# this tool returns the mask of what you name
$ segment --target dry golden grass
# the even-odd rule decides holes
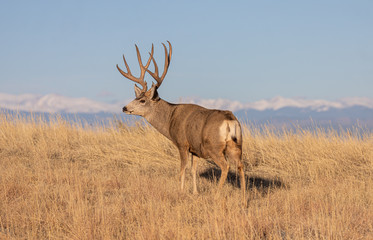
[[[261,131],[256,127],[244,126],[244,159],[247,179],[249,183],[247,194],[247,207],[241,206],[241,197],[234,166],[223,189],[219,192],[216,182],[219,172],[214,165],[203,160],[199,164],[198,186],[200,194],[196,196],[191,194],[191,175],[186,178],[187,191],[180,193],[178,180],[179,162],[178,153],[171,143],[152,128],[140,124],[131,128],[127,125],[106,127],[98,125],[89,127],[73,126],[58,118],[48,123],[42,119],[26,119],[22,117],[0,114],[0,239],[373,239],[373,135],[370,131],[362,134],[347,132],[339,134],[318,129],[290,131],[273,131],[268,127]]]

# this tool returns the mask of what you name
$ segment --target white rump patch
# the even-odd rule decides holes
[[[226,142],[230,140],[232,140],[236,141],[241,139],[241,131],[239,123],[235,120],[225,120],[219,129],[221,140]]]

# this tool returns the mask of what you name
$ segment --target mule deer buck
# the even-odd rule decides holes
[[[122,108],[124,113],[142,116],[154,127],[162,134],[173,142],[179,151],[181,162],[180,176],[181,184],[181,191],[184,187],[185,177],[185,171],[188,159],[190,157],[192,164],[193,188],[193,193],[197,194],[196,177],[197,160],[193,157],[212,159],[221,169],[221,176],[219,182],[219,187],[222,187],[227,177],[229,169],[228,159],[235,162],[237,165],[240,177],[240,183],[243,195],[245,197],[245,179],[243,165],[241,161],[242,157],[242,135],[240,123],[230,111],[214,110],[209,109],[193,104],[173,104],[164,100],[159,97],[158,90],[162,83],[167,73],[172,54],[172,47],[169,41],[169,52],[166,45],[162,43],[165,51],[165,61],[163,73],[159,77],[158,66],[153,56],[154,50],[154,46],[152,45],[150,56],[145,66],[143,65],[138,47],[136,45],[137,56],[141,72],[138,78],[133,76],[123,54],[124,63],[127,69],[127,73],[117,66],[117,68],[122,75],[135,83],[134,87],[136,98],[127,105]],[[146,71],[155,79],[156,83],[148,90],[144,78]],[[151,72],[148,68],[152,60],[154,67],[154,72]],[[143,87],[139,88],[136,83]]]

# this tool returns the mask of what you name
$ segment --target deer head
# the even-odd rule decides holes
[[[137,56],[140,67],[140,77],[137,78],[132,75],[128,65],[123,54],[123,59],[128,73],[125,72],[117,66],[118,71],[125,77],[132,81],[139,84],[143,88],[139,88],[135,83],[134,89],[136,98],[127,105],[123,107],[123,112],[130,114],[142,116],[146,116],[148,112],[150,112],[153,107],[160,99],[157,90],[161,85],[167,73],[171,58],[172,54],[172,47],[169,41],[167,41],[169,45],[169,53],[167,50],[166,45],[162,43],[164,47],[165,53],[165,60],[164,69],[163,73],[161,77],[159,76],[158,67],[156,62],[153,56],[154,50],[153,43],[150,56],[145,67],[142,63],[141,56],[138,47],[136,45]],[[151,88],[147,91],[147,84],[144,80],[145,74],[147,72],[156,80],[156,84],[153,83]],[[149,71],[148,68],[152,60],[154,67],[154,72]]]

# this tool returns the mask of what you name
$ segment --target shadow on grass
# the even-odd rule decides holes
[[[246,189],[252,189],[254,188],[263,193],[267,193],[269,190],[279,188],[287,188],[287,186],[281,181],[277,179],[273,179],[257,177],[250,177],[246,175],[245,174]],[[220,179],[221,171],[220,169],[214,168],[210,168],[199,174],[200,176],[201,177],[207,179],[211,181],[217,181]],[[226,183],[230,184],[235,187],[240,188],[241,188],[238,174],[232,172],[228,172]]]

